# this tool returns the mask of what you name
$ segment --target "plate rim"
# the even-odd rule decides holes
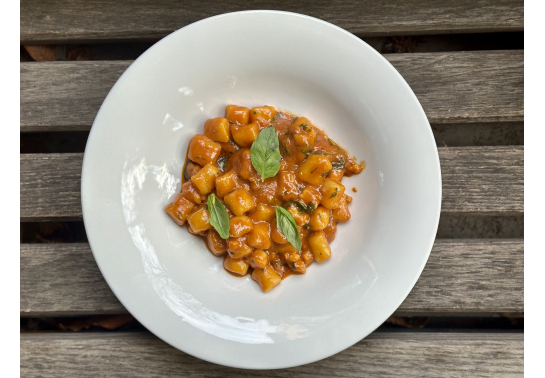
[[[201,23],[211,22],[216,19],[240,15],[263,14],[270,14],[302,18],[316,22],[332,28],[357,41],[363,47],[382,60],[398,78],[410,93],[418,106],[418,110],[428,125],[427,132],[433,142],[435,140],[426,114],[417,96],[403,77],[387,59],[368,44],[353,34],[338,26],[318,18],[294,12],[261,9],[259,10],[248,10],[224,13],[196,21],[174,31],[155,43],[129,65],[125,71],[121,74],[109,91],[102,103],[93,121],[86,144],[81,173],[81,198],[83,223],[87,230],[85,198],[84,180],[88,159],[87,148],[91,142],[95,124],[101,112],[104,103],[108,101],[109,96],[125,75],[133,69],[138,61],[151,51],[153,47],[162,43],[174,34]],[[194,357],[218,365],[241,369],[264,370],[272,370],[290,368],[310,364],[333,356],[347,349],[360,342],[374,332],[380,324],[365,334],[356,342],[337,349],[312,358],[306,358],[303,362],[295,364],[280,365],[273,367],[250,367],[234,363],[230,364],[213,361],[202,353],[189,352],[174,345],[157,334],[129,310],[122,298],[104,274],[90,237],[88,237],[88,242],[95,261],[104,279],[116,297],[129,313],[133,316],[151,333],[161,340],[174,348]],[[434,221],[436,235],[441,214],[442,196],[442,174],[438,150],[435,144],[433,163],[438,173],[438,184],[435,188],[438,192],[438,204],[435,204],[437,210]],[[405,291],[400,302],[396,305],[394,310],[389,316],[395,312],[411,292],[422,273],[429,259],[436,237],[434,236],[428,243],[426,257],[412,283]]]

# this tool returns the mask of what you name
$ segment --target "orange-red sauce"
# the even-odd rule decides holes
[[[286,112],[275,111],[273,107],[261,107],[250,110],[242,107],[227,106],[225,117],[207,121],[204,133],[193,138],[188,151],[188,157],[182,173],[182,192],[165,210],[179,225],[186,224],[191,233],[203,236],[208,249],[216,256],[224,256],[224,265],[229,273],[240,276],[253,272],[252,276],[266,292],[291,274],[303,274],[314,261],[325,261],[330,256],[326,253],[337,232],[337,223],[349,221],[350,217],[348,205],[353,199],[346,194],[342,183],[342,177],[360,173],[364,168],[364,163],[359,164],[345,150],[309,121]],[[263,181],[251,164],[250,143],[262,129],[273,125],[278,135],[282,160],[278,174]],[[206,199],[210,193],[215,193],[225,205],[232,224],[231,235],[228,240],[223,240],[207,221]],[[277,229],[274,213],[275,206],[283,206],[291,213],[297,223],[302,243],[301,252],[294,249]],[[225,199],[238,188],[250,194],[253,208],[235,217],[236,208]],[[321,165],[306,173],[304,164],[309,165],[311,161],[319,161]],[[322,166],[332,167],[318,177],[311,176]],[[211,171],[212,179],[197,180],[206,171]],[[225,181],[229,183],[227,195],[223,191]],[[216,186],[208,193],[209,185]],[[205,166],[200,165],[201,160],[205,162]],[[266,260],[266,266],[259,265]],[[257,263],[253,258],[260,259]]]

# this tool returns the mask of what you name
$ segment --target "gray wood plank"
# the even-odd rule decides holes
[[[522,51],[480,51],[474,52],[400,54],[384,55],[399,71],[407,81],[419,99],[431,123],[520,122],[524,117],[523,101],[524,57]],[[45,131],[89,130],[101,104],[114,83],[129,65],[131,61],[89,61],[85,62],[64,62],[20,63],[21,85],[20,126],[22,132]]]
[[[524,344],[522,333],[455,333],[415,332],[376,332],[351,347],[329,358],[310,364],[289,369],[273,370],[244,370],[229,368],[206,362],[181,352],[148,333],[25,334],[21,335],[20,357],[21,375],[27,377],[98,377],[157,377],[174,376],[197,377],[293,377],[301,376],[320,377],[459,377],[508,377],[523,376]]]
[[[397,311],[395,315],[496,315],[500,314],[521,315],[524,309],[523,239],[457,240],[436,240],[427,265],[413,290]],[[59,316],[125,313],[126,311],[109,288],[96,264],[88,244],[22,244],[20,251],[20,316]]]
[[[184,1],[154,0],[126,0],[122,1],[108,0],[22,0],[20,7],[20,38],[22,44],[43,43],[56,43],[157,40],[182,27],[204,18],[219,14],[242,10],[263,9],[281,10],[306,14],[330,22],[358,35],[365,36],[414,34],[434,34],[523,30],[523,0],[412,0],[400,1],[390,0],[374,1],[370,0],[330,1],[323,0],[313,1],[284,2],[279,0],[233,0],[228,2],[215,0],[204,2],[193,0]]]
[[[66,154],[33,154],[21,155],[20,164],[20,216],[22,221],[33,221],[61,219],[66,220],[82,220],[81,199],[81,174],[83,154],[79,153],[68,153]]]
[[[442,213],[457,213],[489,215],[508,215],[519,214],[524,211],[524,149],[520,146],[501,146],[497,147],[471,147],[439,148],[443,185]],[[81,173],[83,154],[21,154],[20,159],[20,192],[22,200],[20,204],[20,216],[22,221],[65,220],[76,220],[82,218],[80,195]]]
[[[131,63],[127,61],[86,61],[75,63],[63,62],[39,63],[21,63],[20,70],[20,123],[21,131],[72,131],[89,130],[102,103],[113,85]]]
[[[438,148],[441,164],[443,190],[442,207],[442,212],[454,213],[458,212],[478,214],[493,214],[521,213],[524,209],[524,147],[520,146],[504,147],[472,147]]]
[[[435,124],[450,123],[523,121],[524,115],[524,54],[521,49],[511,51],[493,51],[405,54],[389,54],[385,56],[407,81],[423,106],[430,123]]]

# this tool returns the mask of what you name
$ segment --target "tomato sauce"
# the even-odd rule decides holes
[[[298,117],[287,112],[282,112],[268,106],[250,109],[229,104],[226,109],[225,116],[207,120],[204,135],[197,134],[190,142],[182,175],[182,189],[173,202],[167,206],[166,211],[178,225],[186,224],[189,232],[203,237],[208,248],[213,255],[224,257],[224,268],[233,275],[242,276],[251,273],[253,279],[258,282],[264,292],[271,290],[283,279],[293,274],[303,274],[313,262],[325,262],[331,255],[329,244],[335,239],[338,223],[347,222],[351,216],[348,206],[353,200],[346,193],[341,178],[362,172],[365,162],[357,163],[355,158],[304,117]],[[263,180],[253,165],[250,147],[262,130],[272,125],[276,131],[281,158],[279,171],[276,175]],[[223,239],[211,224],[207,204],[207,196],[215,194],[226,210],[229,218],[229,239]],[[289,212],[296,224],[301,243],[301,250],[294,248],[278,227],[275,212],[276,206],[281,206]]]

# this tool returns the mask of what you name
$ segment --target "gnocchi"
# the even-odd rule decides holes
[[[268,105],[251,108],[228,104],[223,117],[209,119],[204,124],[203,135],[197,134],[189,142],[186,163],[183,169],[181,191],[165,209],[168,215],[180,226],[185,225],[190,233],[202,236],[211,253],[223,258],[224,269],[237,277],[251,273],[251,278],[259,284],[263,292],[268,292],[281,283],[283,279],[293,274],[303,274],[313,262],[323,263],[332,257],[330,244],[334,241],[339,223],[347,222],[351,217],[349,206],[353,198],[345,194],[344,177],[360,173],[365,169],[365,162],[359,163],[306,117],[297,117]],[[273,177],[258,168],[252,160],[253,145],[263,129],[272,127],[277,134],[280,159],[278,171]],[[287,211],[286,217],[293,220],[292,238],[298,236],[301,243],[296,247],[292,239],[283,234],[284,227],[277,223],[278,205]],[[225,228],[218,228],[208,204],[212,195],[216,196],[215,201],[225,209]],[[264,174],[264,180],[256,170]]]

